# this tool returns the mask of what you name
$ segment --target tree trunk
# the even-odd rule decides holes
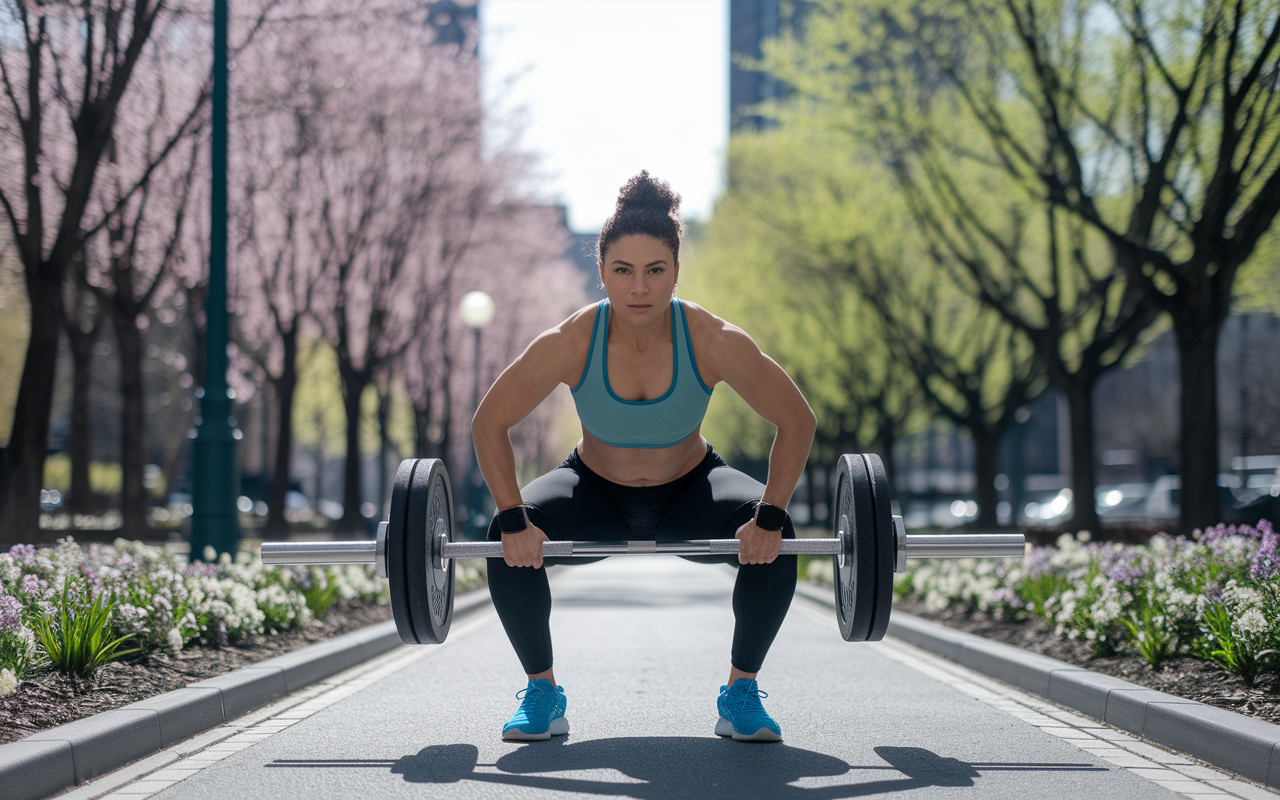
[[[894,456],[894,446],[896,442],[896,422],[889,414],[886,407],[880,410],[881,420],[878,432],[877,443],[881,450],[880,454],[885,467],[890,488],[891,496],[897,496],[898,492],[896,484],[896,462]]]
[[[1074,513],[1068,524],[1073,531],[1089,531],[1095,534],[1100,533],[1100,522],[1097,514],[1095,501],[1096,479],[1092,395],[1094,380],[1082,380],[1078,372],[1072,383],[1063,387],[1068,403],[1071,431],[1071,483]]]
[[[820,494],[815,482],[816,474],[815,466],[811,463],[806,465],[805,469],[806,485],[806,497],[809,509],[809,514],[808,525],[813,526],[817,524],[817,503],[823,499]]]
[[[8,445],[0,451],[0,547],[6,548],[13,544],[39,541],[44,538],[39,530],[40,494],[48,442],[58,346],[64,311],[60,273],[45,268],[26,269],[26,284],[30,306],[30,334],[13,415],[13,428]]]
[[[285,517],[285,500],[290,484],[292,469],[293,433],[292,428],[293,404],[297,381],[297,332],[296,327],[282,335],[283,350],[281,376],[273,381],[278,407],[278,433],[276,441],[276,451],[269,493],[267,531],[270,538],[283,538],[289,533],[288,523]]]
[[[342,385],[344,409],[346,421],[346,449],[343,484],[343,515],[337,526],[339,533],[365,533],[365,522],[360,513],[362,465],[360,442],[361,393],[370,380],[367,371],[339,365],[339,369]]]
[[[1181,394],[1179,447],[1181,487],[1180,524],[1183,532],[1206,528],[1221,521],[1217,484],[1218,458],[1218,411],[1216,361],[1219,326],[1206,324],[1201,320],[1180,320],[1175,317],[1175,335],[1179,349]]]
[[[113,309],[112,319],[120,356],[122,408],[121,427],[121,462],[122,478],[120,503],[123,527],[120,534],[127,538],[143,538],[148,531],[147,514],[148,507],[144,478],[146,458],[145,401],[145,389],[142,368],[142,336],[137,326],[135,304],[131,302],[118,303]]]
[[[69,443],[70,485],[64,506],[71,513],[86,513],[90,511],[89,465],[91,458],[90,429],[90,393],[92,358],[92,349],[99,332],[97,310],[85,312],[82,301],[87,292],[77,289],[78,294],[75,313],[66,318],[65,329],[67,333],[73,368],[70,439]],[[92,321],[82,318],[84,313],[92,314]]]
[[[454,406],[452,392],[453,362],[450,328],[446,322],[441,331],[440,347],[442,355],[441,364],[439,403],[440,401],[440,439],[438,443],[439,456],[447,463],[452,463],[456,454],[452,453],[453,439],[453,412]],[[468,496],[466,492],[468,471],[460,468],[450,472],[450,477],[456,509],[465,508]],[[462,453],[463,463],[469,464],[473,453]],[[466,436],[467,441],[470,442],[470,436]]]
[[[413,402],[413,407],[415,431],[415,449],[414,458],[432,457],[434,444],[431,440],[430,431],[432,406],[428,389],[424,403]]]
[[[457,455],[452,450],[454,440],[453,431],[453,414],[454,404],[452,400],[449,373],[450,365],[446,362],[446,371],[442,381],[440,423],[440,438],[436,446],[440,458],[447,463],[452,463]],[[451,471],[450,476],[454,491],[455,505],[460,506],[465,502],[465,497],[467,470],[461,468]],[[469,459],[475,457],[470,453],[462,453],[463,464],[469,463]],[[468,435],[467,442],[471,441]]]
[[[1003,427],[997,430],[984,429],[978,426],[970,427],[975,449],[974,468],[976,484],[976,500],[978,507],[978,515],[975,523],[978,528],[993,529],[998,525],[996,508],[998,499],[995,483],[999,445]]]
[[[377,382],[378,400],[377,419],[379,432],[378,469],[378,507],[379,519],[387,510],[390,497],[390,491],[388,469],[388,459],[391,455],[392,447],[389,430],[390,398],[391,394],[389,385],[385,388]]]

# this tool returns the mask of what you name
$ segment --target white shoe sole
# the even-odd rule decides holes
[[[565,716],[552,720],[546,732],[529,734],[517,727],[503,732],[502,741],[546,741],[553,735],[566,735],[569,731],[569,726]]]
[[[771,742],[779,742],[783,740],[781,736],[768,728],[762,727],[753,734],[747,735],[738,733],[729,720],[720,717],[715,727],[715,734],[724,737],[731,737],[736,741]]]

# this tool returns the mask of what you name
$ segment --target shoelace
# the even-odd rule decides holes
[[[539,687],[536,686],[532,687],[527,687],[517,692],[515,697],[522,700],[522,705],[550,704],[554,704],[554,699],[546,699],[541,696],[550,694],[546,690]]]
[[[767,698],[769,694],[757,688],[752,690],[746,690],[742,692],[743,698],[741,702],[740,708],[750,705],[755,709],[756,708],[763,710],[763,706],[760,702],[760,698]],[[747,697],[754,697],[756,702],[752,703]]]
[[[767,698],[769,695],[764,691],[757,688],[756,689],[748,690],[744,690],[741,694],[748,695],[753,695],[762,698]],[[726,690],[726,694],[730,693],[733,690],[730,688]]]

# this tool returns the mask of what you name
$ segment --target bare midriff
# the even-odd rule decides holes
[[[672,482],[695,468],[706,456],[707,442],[700,434],[700,426],[676,446],[654,449],[615,447],[604,443],[583,429],[583,437],[577,444],[578,454],[587,467],[606,480],[626,486],[650,486]]]

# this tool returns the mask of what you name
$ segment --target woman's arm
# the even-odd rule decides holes
[[[753,410],[777,429],[770,453],[767,482],[762,501],[781,508],[787,506],[806,464],[816,428],[816,419],[806,400],[786,372],[760,349],[746,332],[713,316],[716,324],[710,329],[709,346],[700,349],[699,362],[707,361],[715,378],[729,384]],[[781,535],[756,528],[753,520],[739,530],[740,560],[744,563],[769,563],[777,557]]]
[[[479,466],[498,509],[511,508],[521,503],[509,430],[525,418],[562,382],[569,382],[571,372],[581,373],[584,357],[577,344],[571,320],[538,336],[515,361],[504,370],[482,399],[472,421],[472,437]]]
[[[733,326],[727,324],[722,333],[719,377],[731,386],[754,411],[777,428],[769,459],[768,477],[763,501],[781,508],[786,508],[806,464],[816,428],[816,419],[806,400],[786,372],[771,358],[762,352],[749,335]]]
[[[584,314],[579,312],[559,326],[543,333],[500,375],[481,402],[472,421],[472,437],[478,464],[498,509],[502,511],[522,504],[509,430],[530,414],[561,382],[575,383],[585,368],[587,340],[583,338],[581,320]],[[502,535],[504,556],[507,565],[538,567],[542,564],[541,544],[548,537],[531,523],[523,532]],[[589,336],[591,317],[585,333]]]

